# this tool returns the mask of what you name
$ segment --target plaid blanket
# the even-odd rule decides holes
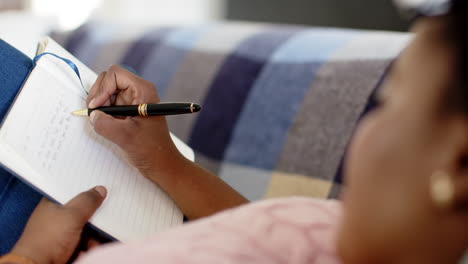
[[[364,114],[372,109],[371,96],[379,84],[388,65],[402,50],[410,38],[409,34],[385,32],[301,27],[281,25],[241,23],[226,23],[194,26],[143,28],[128,26],[90,23],[67,35],[55,35],[56,39],[77,57],[96,71],[106,70],[110,64],[122,64],[132,67],[139,75],[155,84],[163,101],[193,101],[201,104],[203,108],[201,113],[194,115],[167,117],[171,131],[195,149],[197,163],[212,171],[251,200],[273,197],[296,195],[319,197],[338,197],[342,181],[342,165],[346,149],[358,121]]]

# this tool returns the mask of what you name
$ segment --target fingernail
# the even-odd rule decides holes
[[[96,191],[100,194],[102,198],[105,198],[107,193],[107,191],[105,187],[101,186],[97,186],[96,188],[95,186],[95,191]]]
[[[94,98],[89,102],[88,107],[89,108],[94,108],[97,106],[94,105],[95,101],[95,98]]]
[[[90,121],[93,126],[96,118],[96,114],[94,110],[92,113],[91,111],[90,117]]]

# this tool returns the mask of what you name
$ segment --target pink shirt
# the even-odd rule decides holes
[[[204,219],[188,223],[179,227],[157,234],[146,240],[127,243],[115,243],[98,248],[85,255],[76,262],[80,264],[97,263],[201,263],[278,263],[309,264],[313,263],[328,264],[340,263],[335,253],[335,236],[341,212],[341,202],[302,198],[288,198],[286,199],[268,200],[251,204],[235,209],[225,211]]]

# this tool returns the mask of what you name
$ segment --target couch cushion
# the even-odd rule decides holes
[[[408,42],[410,36],[403,33],[300,27],[278,25],[239,23],[218,24],[182,27],[158,27],[142,30],[103,24],[87,24],[70,35],[65,46],[80,59],[97,71],[103,70],[112,63],[124,64],[136,69],[141,76],[155,83],[163,100],[170,101],[193,101],[201,104],[204,110],[196,115],[167,117],[171,130],[195,150],[197,162],[214,172],[250,199],[255,200],[267,197],[302,195],[317,197],[337,197],[342,183],[342,161],[348,144],[358,121],[366,111],[370,111],[369,99],[381,80],[386,68]]]

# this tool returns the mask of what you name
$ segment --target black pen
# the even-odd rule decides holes
[[[140,116],[145,117],[152,116],[171,115],[175,115],[192,113],[199,112],[201,109],[200,105],[193,103],[174,103],[169,103],[146,104],[134,105],[108,106],[80,110],[72,112],[73,115],[78,116],[89,116],[92,111],[98,110],[110,115],[115,116]]]

